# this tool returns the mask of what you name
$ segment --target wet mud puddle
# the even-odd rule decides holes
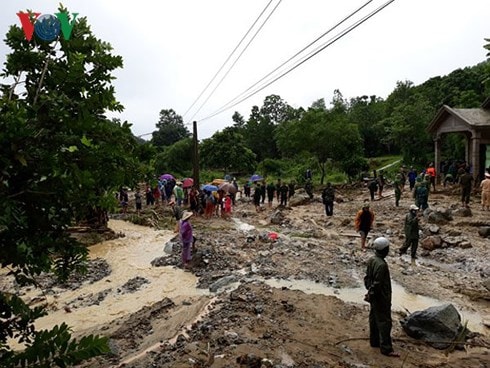
[[[366,290],[363,288],[335,288],[311,281],[305,280],[286,280],[271,279],[263,281],[271,287],[279,288],[286,287],[293,290],[299,290],[309,294],[319,294],[333,296],[337,297],[345,302],[362,304],[363,303],[367,305],[363,300]],[[451,303],[447,301],[443,301],[433,298],[410,293],[406,291],[404,287],[396,282],[392,281],[392,308],[394,311],[413,312],[425,309],[431,307]],[[464,307],[455,305],[459,312],[462,318],[462,322],[467,321],[469,329],[474,332],[478,332],[484,334],[488,334],[488,330],[483,323],[483,317],[481,314],[466,310]],[[490,319],[490,314],[485,317]]]

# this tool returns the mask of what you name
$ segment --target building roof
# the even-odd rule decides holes
[[[472,108],[466,109],[452,108],[446,105],[443,106],[438,112],[427,128],[430,133],[435,133],[443,122],[447,119],[450,114],[460,119],[461,122],[468,126],[468,128],[490,128],[490,98],[488,98],[482,106],[482,108]],[[489,104],[489,109],[486,108],[485,103]]]

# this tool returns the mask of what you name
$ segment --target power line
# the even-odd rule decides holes
[[[396,0],[390,0],[385,3],[370,13],[342,31],[308,55],[301,61],[294,65],[289,69],[284,72],[261,87],[252,92],[238,101],[232,104],[230,104],[252,88],[252,86],[227,103],[213,113],[198,121],[203,121],[211,118],[237,105],[246,100],[278,80],[288,74],[307,61],[349,33],[363,23],[375,15],[395,1]],[[254,86],[260,83],[264,79],[274,72],[272,72],[253,85]],[[279,67],[274,70],[280,69]]]
[[[245,90],[236,96],[236,97],[217,110],[222,110],[227,106],[233,104],[234,101],[238,100],[241,96],[245,94],[260,83],[292,60],[321,39],[360,11],[372,2],[374,0],[369,0],[364,4],[356,10],[340,21],[328,30],[297,52],[292,56],[284,62],[263,77]]]
[[[201,92],[198,96],[189,107],[183,115],[184,116],[186,115],[203,95],[213,82],[240,46],[244,41],[249,34],[266,11],[267,9],[274,0],[270,0],[266,6],[261,12],[247,31],[233,50],[228,56],[221,66]]]
[[[279,1],[273,9],[271,13],[270,13],[256,32],[239,55],[220,80],[199,108],[193,115],[190,119],[191,120],[195,117],[207,102],[221,84],[238,61],[261,30],[275,11],[282,1],[283,0],[279,0]]]

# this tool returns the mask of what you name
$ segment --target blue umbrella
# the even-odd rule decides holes
[[[259,181],[263,180],[263,177],[257,174],[255,174],[251,176],[250,181],[252,182]]]
[[[202,191],[203,190],[210,191],[210,192],[217,191],[218,189],[218,187],[214,185],[208,184],[201,186]]]

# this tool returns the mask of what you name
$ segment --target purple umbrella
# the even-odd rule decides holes
[[[167,173],[165,174],[164,174],[160,176],[160,180],[170,180],[174,179],[173,175]]]

